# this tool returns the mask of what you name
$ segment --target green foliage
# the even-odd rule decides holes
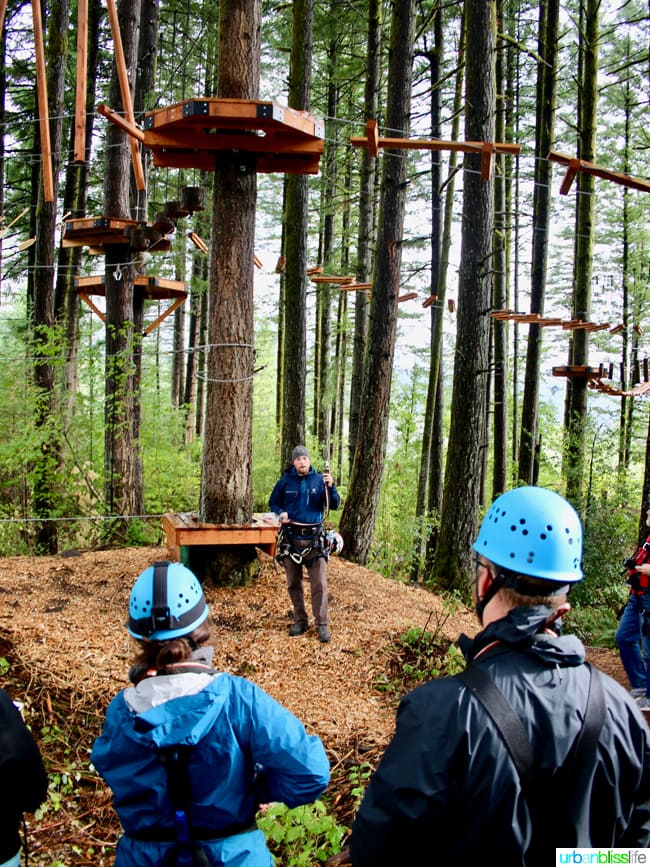
[[[258,826],[264,833],[270,850],[284,867],[311,867],[315,864],[324,862],[327,858],[340,852],[343,840],[350,830],[340,825],[329,815],[323,801],[317,801],[311,804],[290,809],[284,804],[273,804],[258,814],[257,821]]]
[[[350,790],[350,794],[353,798],[354,810],[357,811],[363,799],[368,784],[373,772],[373,766],[368,762],[363,762],[358,765],[351,767],[348,772],[348,778],[352,786]]]

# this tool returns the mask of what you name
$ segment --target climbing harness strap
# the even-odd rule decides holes
[[[538,790],[538,775],[535,770],[534,755],[530,740],[519,717],[486,671],[471,664],[455,677],[463,683],[482,704],[496,726],[507,748],[522,784],[523,793],[531,808],[535,807],[538,813],[544,803],[544,792]],[[583,723],[562,765],[555,769],[552,775],[554,815],[569,818],[575,814],[576,805],[580,804],[581,799],[573,796],[582,788],[584,769],[589,767],[589,759],[595,753],[599,736],[605,719],[606,707],[602,679],[598,670],[586,663],[590,673],[590,682]],[[535,822],[537,826],[549,827],[544,823]]]
[[[135,839],[145,841],[173,842],[177,844],[169,853],[164,863],[164,867],[210,867],[211,862],[200,841],[220,839],[255,830],[257,826],[253,819],[246,822],[233,824],[217,829],[197,827],[190,824],[189,816],[192,799],[191,784],[188,768],[190,757],[193,747],[186,745],[175,745],[159,749],[158,754],[167,774],[168,790],[170,800],[174,809],[174,828],[147,828],[127,835]]]
[[[276,544],[276,559],[280,562],[288,556],[295,563],[299,565],[306,561],[328,556],[325,546],[325,532],[322,523],[314,524],[301,524],[292,522],[282,525],[279,531]]]

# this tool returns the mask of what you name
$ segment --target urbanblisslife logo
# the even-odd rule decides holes
[[[650,850],[637,848],[556,848],[556,866],[561,865],[641,865],[650,864]]]

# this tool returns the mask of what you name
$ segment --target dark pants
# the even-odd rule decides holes
[[[303,582],[303,564],[307,571],[310,583],[312,613],[316,626],[328,626],[327,564],[327,560],[323,557],[316,557],[308,562],[296,563],[289,557],[285,557],[284,562],[288,591],[293,608],[293,618],[295,623],[308,623],[308,617],[305,605]]]

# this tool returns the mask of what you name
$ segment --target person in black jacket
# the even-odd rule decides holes
[[[0,689],[0,867],[18,867],[20,860],[20,829],[23,813],[36,811],[46,798],[48,785],[47,776],[38,747],[11,698],[4,690]]]
[[[352,828],[350,847],[353,867],[405,864],[480,864],[484,867],[539,867],[556,864],[556,847],[646,847],[650,839],[650,732],[634,700],[622,686],[586,665],[584,647],[574,635],[560,635],[559,620],[570,608],[566,597],[571,585],[581,579],[582,533],[579,517],[567,501],[553,492],[536,487],[521,487],[500,496],[490,508],[473,546],[478,564],[472,590],[482,629],[473,640],[461,635],[460,644],[469,666],[459,677],[444,677],[420,686],[400,701],[396,730],[370,782]],[[488,712],[483,691],[471,687],[470,673],[488,682],[502,702],[499,713]],[[523,774],[518,750],[529,758]],[[588,748],[576,738],[583,732]],[[519,736],[507,740],[509,729]]]

